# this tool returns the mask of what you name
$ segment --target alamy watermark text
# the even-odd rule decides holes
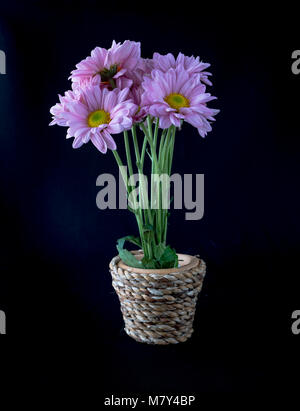
[[[6,56],[4,51],[0,50],[0,74],[6,74]]]
[[[0,310],[0,334],[6,334],[6,316],[4,312],[5,311]]]
[[[119,170],[119,176],[118,203],[117,200],[117,183],[114,175],[106,173],[98,176],[96,185],[104,187],[98,193],[96,199],[97,207],[102,210],[109,209],[127,209],[129,207],[134,210],[138,208],[147,209],[169,209],[172,205],[174,209],[183,209],[188,210],[185,214],[185,220],[200,220],[204,214],[204,174],[196,174],[194,177],[191,173],[182,175],[178,174],[174,174],[170,176],[167,174],[152,174],[150,183],[144,174],[134,174],[126,181],[126,185],[131,187],[130,192],[127,197],[126,187],[122,176],[127,175],[127,167],[124,165],[123,170]],[[173,189],[171,193],[171,186]]]

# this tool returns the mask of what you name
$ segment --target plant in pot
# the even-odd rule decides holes
[[[126,188],[129,211],[136,217],[138,234],[125,236],[117,241],[118,255],[112,259],[109,266],[112,277],[112,283],[119,297],[127,334],[138,341],[153,344],[173,344],[186,341],[193,333],[193,321],[198,293],[201,289],[206,269],[205,263],[199,257],[176,253],[167,240],[168,219],[170,204],[170,180],[176,132],[180,129],[185,121],[196,127],[202,138],[211,130],[211,123],[219,110],[208,108],[207,103],[216,98],[206,91],[206,85],[210,86],[209,73],[205,71],[210,64],[201,62],[199,58],[187,57],[180,52],[176,59],[172,54],[162,55],[155,52],[152,59],[141,58],[140,43],[127,40],[123,43],[113,42],[109,49],[96,47],[87,58],[81,61],[71,73],[72,86],[50,110],[54,120],[49,124],[68,127],[67,138],[73,137],[73,148],[77,148],[90,141],[102,154],[111,149]],[[125,155],[121,159],[116,144],[125,144]],[[127,240],[139,248],[130,252],[124,247]],[[147,162],[150,178],[145,175]],[[113,134],[124,134],[115,140]]]

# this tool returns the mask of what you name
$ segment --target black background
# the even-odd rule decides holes
[[[83,392],[95,395],[100,406],[108,394],[196,394],[198,406],[204,392],[222,392],[271,393],[277,386],[294,391],[292,373],[299,365],[297,353],[300,337],[291,333],[291,312],[300,308],[297,252],[299,244],[299,103],[300,77],[291,72],[292,51],[300,48],[295,9],[292,4],[265,10],[255,3],[225,6],[180,2],[176,4],[96,2],[86,0],[80,3],[63,1],[23,2],[11,1],[0,8],[0,47],[7,55],[7,75],[0,75],[1,133],[1,252],[0,307],[7,315],[7,336],[0,339],[13,357],[13,385],[17,381],[39,391],[45,390],[53,395],[60,389],[76,397]],[[66,128],[48,127],[50,120],[49,108],[57,102],[57,95],[70,88],[69,73],[95,46],[110,47],[112,39],[141,41],[143,57],[151,57],[153,52],[198,55],[206,62],[210,62],[213,82],[212,93],[219,98],[210,105],[221,110],[211,132],[204,140],[187,123],[177,137],[173,171],[180,173],[205,173],[205,215],[201,221],[184,221],[184,211],[171,211],[169,241],[180,253],[200,254],[207,264],[207,277],[198,302],[194,336],[187,342],[179,346],[157,347],[137,343],[125,334],[117,297],[112,288],[107,264],[116,253],[115,244],[117,238],[137,232],[132,214],[122,210],[99,211],[96,206],[96,177],[102,173],[118,173],[112,154],[102,155],[90,143],[75,151],[65,139]]]

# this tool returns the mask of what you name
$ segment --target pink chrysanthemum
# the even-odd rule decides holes
[[[59,100],[60,102],[51,107],[50,112],[52,115],[52,120],[49,125],[54,125],[56,124],[60,126],[67,126],[67,121],[65,117],[65,113],[69,112],[67,107],[69,103],[81,97],[78,95],[73,91],[70,90],[65,92],[64,96],[59,95]]]
[[[213,116],[217,114],[219,110],[208,108],[206,103],[216,98],[205,92],[205,85],[201,84],[199,74],[190,75],[181,65],[175,69],[171,68],[165,73],[159,70],[153,70],[150,77],[145,77],[143,83],[144,92],[142,96],[142,103],[147,109],[150,115],[159,118],[159,126],[164,129],[170,127],[172,124],[179,128],[182,120],[184,120],[197,128],[199,133],[202,137],[206,136],[207,132],[211,131],[211,127],[209,121],[214,121]]]
[[[129,91],[128,88],[122,90],[116,89],[110,91],[105,88],[100,90],[99,86],[91,86],[82,90],[79,98],[64,101],[62,107],[58,112],[58,118],[53,120],[51,124],[58,124],[57,120],[64,119],[64,124],[59,124],[68,126],[67,138],[74,137],[73,148],[78,148],[90,140],[100,152],[106,153],[108,148],[112,150],[116,150],[116,143],[110,134],[116,134],[128,129],[132,126],[132,116],[137,111],[137,107],[132,101],[127,99]]]
[[[140,43],[127,40],[122,44],[113,41],[111,48],[108,49],[97,47],[91,52],[91,55],[76,65],[76,69],[72,71],[70,78],[75,82],[81,83],[86,80],[91,78],[95,78],[99,84],[113,88],[116,86],[121,89],[131,86],[132,82],[128,77],[128,71],[131,71],[135,69],[139,62],[141,52],[140,51]]]
[[[79,83],[72,83],[72,89],[65,92],[64,96],[59,95],[59,99],[60,103],[58,103],[51,108],[50,112],[52,115],[52,122],[48,125],[54,125],[56,124],[60,126],[67,126],[67,121],[64,114],[69,112],[68,105],[71,101],[78,100],[82,101],[82,91],[86,88],[90,87],[98,83],[93,79],[85,79],[80,86]]]
[[[134,103],[138,106],[138,110],[134,116],[134,122],[140,122],[145,118],[148,113],[146,107],[142,107],[142,95],[144,91],[142,85],[145,76],[150,77],[151,71],[153,68],[153,64],[152,60],[148,59],[143,59],[141,58],[137,68],[129,73],[129,76],[132,81],[132,84],[130,88],[130,96],[133,100]]]
[[[186,56],[180,52],[175,60],[174,54],[169,53],[165,55],[161,55],[158,53],[154,53],[153,58],[153,62],[154,68],[162,71],[167,72],[171,68],[177,69],[175,67],[181,66],[191,75],[199,73],[201,82],[211,86],[212,84],[208,78],[208,76],[212,74],[206,71],[202,71],[210,66],[210,64],[200,61],[199,57]]]
[[[72,89],[75,95],[80,95],[82,91],[83,90],[92,86],[99,86],[99,83],[97,78],[95,77],[88,77],[90,78],[85,78],[83,79],[79,82],[72,82]]]

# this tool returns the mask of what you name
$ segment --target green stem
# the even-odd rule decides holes
[[[143,172],[144,164],[144,160],[146,151],[147,143],[147,138],[145,135],[144,139],[141,153],[140,162],[141,160],[141,169]]]
[[[156,130],[156,142],[154,143],[152,131],[152,122],[149,115],[147,121],[148,128],[146,128],[144,124],[141,124],[141,127],[147,139],[150,146],[151,151],[152,165],[151,175],[157,174],[159,177],[161,173],[161,167],[157,155],[156,151],[156,147],[158,128],[157,130],[158,124]],[[154,223],[154,227],[155,237],[158,245],[162,240],[162,228],[161,203],[161,192],[160,187],[156,187],[158,195],[158,209],[153,210],[153,216],[152,220]],[[151,182],[151,205],[153,197],[152,180]]]
[[[171,129],[172,128],[170,135],[169,149],[167,151],[166,160],[165,158],[166,164],[167,172],[169,176],[171,176],[171,172],[173,159],[174,147],[175,141],[176,127],[172,125]],[[163,237],[164,243],[166,243],[167,237],[168,217],[169,214],[167,210],[166,211],[164,221],[165,225],[164,226],[164,233]]]
[[[153,226],[153,219],[151,211],[149,207],[148,190],[144,183],[143,167],[141,165],[140,155],[137,138],[136,133],[136,129],[134,125],[132,128],[132,134],[135,152],[136,157],[136,161],[139,173],[140,178],[139,179],[139,192],[142,203],[145,207],[142,208],[143,215],[145,224]],[[152,248],[154,239],[153,236],[153,232],[150,232],[149,236],[148,249],[149,255],[152,259],[153,253]],[[144,157],[145,149],[143,144],[143,151],[142,153]],[[143,140],[147,143],[146,139]]]
[[[159,162],[161,158],[161,156],[162,150],[164,145],[165,137],[166,137],[167,129],[164,129],[161,135],[159,149],[158,156]]]
[[[153,121],[149,115],[145,123],[139,124],[144,133],[144,138],[141,151],[138,142],[136,125],[133,125],[131,131],[137,169],[140,176],[139,181],[139,198],[141,203],[139,208],[135,196],[133,197],[134,211],[136,217],[145,258],[149,261],[153,260],[155,247],[161,243],[166,245],[168,216],[169,212],[168,208],[163,209],[163,198],[165,188],[161,181],[155,189],[158,203],[155,208],[149,208],[149,198],[147,205],[148,191],[143,177],[144,161],[148,144],[150,148],[150,155],[152,160],[151,177],[156,173],[159,178],[163,174],[167,174],[170,178],[173,158],[176,129],[173,125],[162,131],[159,139],[159,119],[155,119],[155,127],[153,132]],[[134,161],[132,162],[128,132],[124,130],[124,140],[129,178],[133,175],[133,171]],[[134,186],[133,182],[128,184],[127,175],[127,171],[123,169],[122,161],[116,150],[113,152],[125,183],[128,195],[132,192]],[[151,206],[154,195],[151,179]],[[148,226],[153,227],[153,230],[145,228]],[[158,140],[160,140],[158,148]]]
[[[123,164],[121,159],[117,151],[118,150],[112,150],[114,156],[118,165],[120,171],[126,188],[127,193],[128,191],[127,176],[127,172],[125,172]]]
[[[161,168],[164,173],[167,173],[168,171],[166,166],[167,162],[166,160],[167,158],[168,150],[170,147],[170,137],[172,130],[172,126],[168,128],[167,135],[166,137],[163,145],[162,150],[159,157],[161,162]]]
[[[151,137],[152,136],[152,132],[150,135],[150,130],[149,132],[143,123],[141,123],[141,127],[145,135],[150,146],[151,151],[152,161],[154,161],[154,164],[156,173],[159,173],[159,168],[157,156],[156,151],[155,152],[153,141]]]
[[[168,171],[169,177],[171,174],[172,164],[173,160],[174,148],[175,143],[176,127],[174,127],[173,132],[171,138],[170,148],[168,162]]]
[[[159,122],[159,118],[157,118],[156,121],[155,125],[154,138],[154,145],[156,149],[157,141],[158,134]]]
[[[144,205],[145,204],[148,215],[148,219],[149,219],[148,223],[152,224],[152,219],[151,212],[149,209],[149,201],[147,201],[146,205],[145,203],[146,195],[148,198],[148,194],[146,188],[144,184],[143,171],[141,167],[140,160],[140,156],[137,138],[136,133],[134,128],[132,128],[132,133],[134,146],[136,158],[136,161],[139,173],[140,178],[139,181],[140,186],[139,187],[139,191],[143,200],[142,200]]]
[[[131,130],[133,139],[134,146],[138,169],[140,169],[140,155],[138,143],[137,138],[136,131],[136,127],[137,126],[133,125]]]
[[[145,255],[147,255],[147,248],[145,242],[143,228],[143,222],[142,215],[138,209],[137,211],[135,200],[135,196],[134,198],[134,209],[133,211],[135,215],[139,231],[142,247],[144,251]],[[114,156],[120,171],[126,188],[127,194],[128,196],[132,190],[131,191],[131,186],[128,185],[127,176],[127,171],[124,170],[124,166],[122,161],[117,151],[118,150],[112,150]],[[129,152],[128,155],[127,162],[129,157]],[[125,146],[126,148],[126,144],[125,142]],[[127,149],[129,146],[128,144]],[[126,137],[125,140],[126,142]],[[128,167],[129,169],[129,164]]]
[[[149,132],[149,133],[151,140],[153,140],[152,127],[152,121],[150,115],[148,115],[147,118],[147,124]]]
[[[133,175],[133,171],[131,158],[129,142],[128,136],[128,132],[126,131],[123,132],[124,136],[125,146],[127,162],[128,166],[129,174],[131,176]]]

